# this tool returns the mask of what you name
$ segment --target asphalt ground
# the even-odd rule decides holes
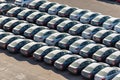
[[[0,50],[0,80],[84,80],[86,79],[82,79],[80,75],[73,75],[71,74],[67,71],[61,71],[57,70],[52,66],[48,65],[43,62],[37,62],[31,58],[27,58],[22,56],[18,53],[19,54],[12,54],[10,53],[6,50]],[[77,7],[83,9],[88,9],[95,12],[99,12],[106,15],[110,15],[116,17],[120,17],[120,7],[119,3],[107,1],[105,0],[48,0],[50,1],[57,2],[62,4],[66,4],[70,6]]]

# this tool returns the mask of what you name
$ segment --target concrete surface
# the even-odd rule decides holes
[[[68,71],[62,71],[56,70],[53,66],[45,64],[44,62],[37,62],[31,58],[28,58],[24,57],[20,54],[11,54],[4,50],[0,50],[0,80],[85,80],[83,79],[78,75],[78,76],[70,74]]]
[[[69,6],[76,7],[83,9],[88,9],[95,12],[99,12],[105,15],[110,15],[114,17],[119,17],[120,19],[120,13],[119,15],[120,11],[120,3],[110,1],[104,0],[48,0],[50,1],[57,2],[63,4],[68,4]]]

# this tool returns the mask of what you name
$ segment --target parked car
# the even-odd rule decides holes
[[[26,7],[29,3],[33,1],[34,0],[15,0],[14,4],[17,4],[15,5]]]
[[[73,54],[68,50],[54,50],[50,52],[44,57],[44,62],[48,64],[54,64],[55,61],[61,57],[67,54]]]
[[[81,74],[81,71],[90,64],[96,62],[95,60],[89,58],[83,59],[81,59],[81,58],[76,60],[68,66],[68,71],[73,74]]]
[[[95,34],[94,34],[92,39],[96,42],[98,43],[102,43],[103,39],[109,35],[116,32],[113,31],[111,30],[101,30],[99,31]]]
[[[36,24],[42,26],[46,26],[49,21],[57,17],[58,16],[52,15],[44,15],[40,17],[36,20]]]
[[[8,22],[12,20],[16,20],[16,18],[11,17],[7,17],[3,16],[5,17],[0,18],[0,29],[3,28],[4,25]]]
[[[31,27],[36,26],[34,24],[28,23],[22,23],[16,26],[12,29],[12,33],[16,34],[17,35],[23,35],[24,31]]]
[[[77,24],[78,24],[80,23],[76,21],[66,20],[62,22],[58,25],[57,26],[57,30],[61,32],[68,32],[68,30],[72,27]]]
[[[47,36],[45,43],[47,43],[49,45],[53,46],[58,45],[58,42],[65,37],[69,36],[69,34],[65,33],[55,33],[51,34],[48,38]]]
[[[46,2],[39,6],[39,11],[44,12],[48,12],[48,9],[57,4],[58,3],[52,2],[46,1],[48,2]]]
[[[8,35],[6,36],[0,40],[0,48],[5,49],[6,49],[8,44],[9,44],[15,40],[17,39],[21,39],[25,37],[18,35]]]
[[[99,15],[94,18],[92,20],[90,24],[96,26],[102,26],[104,22],[110,18],[110,16],[103,15]]]
[[[88,57],[86,58],[91,57],[92,57],[93,54],[98,50],[106,46],[103,45],[101,44],[89,44],[87,45],[83,48],[80,50],[79,54],[83,57]]]
[[[77,36],[70,36],[72,35],[68,36],[59,41],[58,46],[61,48],[65,49],[69,49],[69,47],[71,44],[77,40],[81,39],[83,37]]]
[[[97,61],[103,61],[104,62],[107,57],[113,53],[117,51],[119,51],[115,48],[111,47],[107,48],[109,47],[104,47],[100,49],[93,54],[92,58]]]
[[[63,17],[68,17],[69,19],[70,14],[76,10],[77,10],[77,8],[68,6],[65,7],[58,12],[58,16]]]
[[[7,46],[7,50],[12,53],[19,53],[21,47],[22,47],[26,44],[31,42],[33,40],[27,39],[17,39],[12,42]]]
[[[0,6],[0,14],[5,15],[7,11],[16,6],[13,4],[5,3],[1,3]]]
[[[114,52],[107,57],[106,59],[106,63],[107,63],[113,66],[119,66],[120,60],[120,51],[115,51],[117,52]]]
[[[83,58],[81,56],[77,55],[74,54],[74,55],[67,54],[63,56],[58,59],[54,62],[54,66],[56,69],[63,70],[67,69],[68,66],[73,62],[78,59]]]
[[[6,36],[9,35],[14,35],[12,33],[8,32],[0,32],[0,40]]]
[[[69,50],[74,53],[79,53],[79,51],[87,45],[92,43],[96,43],[94,41],[90,40],[81,39],[76,41],[70,45]]]
[[[6,32],[7,31],[11,32],[14,27],[22,23],[25,23],[27,21],[19,20],[12,20],[8,22],[3,26],[3,28]]]
[[[92,39],[93,35],[97,33],[99,31],[103,29],[103,28],[91,26],[92,27],[89,27],[82,32],[82,37],[86,39]]]
[[[65,7],[67,6],[63,4],[58,4],[58,3],[54,5],[48,9],[48,13],[52,15],[57,15],[59,11]]]
[[[81,71],[82,76],[86,78],[92,80],[90,79],[94,79],[94,77],[98,72],[106,67],[109,67],[109,65],[105,63],[92,63],[90,64]]]
[[[120,50],[120,39],[117,43],[116,41],[115,47]]]
[[[79,23],[80,24],[77,24],[71,27],[68,32],[70,33],[68,34],[75,35],[81,35],[83,31],[89,27],[91,26],[87,24],[83,24]]]
[[[46,0],[34,0],[28,4],[28,8],[33,9],[39,9],[39,5],[40,7],[44,2],[45,4]]]
[[[19,13],[25,9],[26,8],[19,7],[16,7],[12,8],[8,11],[7,11],[6,15],[10,17],[16,17],[18,13]]]
[[[47,54],[52,51],[56,50],[60,50],[60,48],[53,46],[44,46],[36,50],[33,54],[33,56],[36,60],[41,61],[42,61]]]
[[[107,67],[101,70],[95,75],[94,80],[110,80],[116,75],[119,73],[120,73],[120,69],[116,67]]]
[[[86,13],[90,11],[88,10],[83,9],[79,9],[74,11],[70,14],[69,18],[72,20],[76,20],[79,21],[81,17],[82,16]]]
[[[92,11],[85,13],[82,17],[81,15],[80,22],[88,24],[90,24],[90,23],[92,20],[94,18],[99,15],[100,15],[100,13],[90,12]]]
[[[26,9],[24,10],[19,13],[18,12],[17,18],[21,20],[26,20],[26,17],[33,13],[34,12],[36,11],[34,10]]]
[[[46,44],[41,42],[31,42],[25,45],[20,49],[20,53],[24,55],[25,56],[33,56],[33,53],[38,49],[43,46],[46,46]]]
[[[102,26],[106,29],[110,30],[114,29],[114,26],[118,24],[119,22],[120,24],[120,19],[112,17],[110,18],[106,21],[104,22]]]
[[[31,27],[26,30],[25,30],[23,35],[28,38],[32,38],[31,39],[33,38],[35,34],[44,29],[47,29],[47,27],[41,26],[33,26]]]
[[[115,43],[120,40],[120,34],[114,33],[113,33],[109,35],[103,39],[103,44],[105,44],[107,46],[115,46]]]
[[[114,31],[117,31],[115,32],[120,33],[120,23],[118,23],[118,24],[114,26]]]
[[[52,29],[56,29],[57,25],[58,25],[62,22],[66,20],[67,20],[67,18],[63,18],[57,17],[52,19],[47,23],[47,27]]]
[[[41,42],[45,42],[46,38],[48,37],[52,34],[58,32],[55,30],[44,29],[38,32],[38,33],[34,35],[34,41]]]
[[[120,78],[120,73],[119,73],[111,80],[119,80]]]
[[[38,18],[42,16],[48,14],[46,13],[36,11],[32,13],[28,16],[27,17],[26,19],[28,22],[35,23]]]

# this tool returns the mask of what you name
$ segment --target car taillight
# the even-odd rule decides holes
[[[88,74],[88,78],[91,78],[92,74]]]
[[[98,60],[101,61],[101,57],[99,57]]]
[[[100,80],[105,80],[105,78],[104,78]]]
[[[77,50],[79,50],[79,48],[74,49]]]
[[[66,44],[64,44],[64,46],[69,46]]]
[[[73,72],[76,73],[77,73],[77,69],[74,69]]]
[[[60,68],[63,68],[63,65],[61,63]]]
[[[50,41],[53,43],[54,43],[54,41]]]
[[[114,60],[112,63],[112,65],[115,65],[116,64]]]
[[[38,38],[41,39],[42,39],[42,37]]]

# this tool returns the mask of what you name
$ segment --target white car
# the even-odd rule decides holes
[[[114,26],[118,24],[119,22],[120,24],[120,19],[112,17],[110,18],[106,21],[104,22],[102,26],[106,29],[112,30],[113,28],[114,30]]]
[[[56,4],[54,5],[50,8],[48,9],[48,13],[52,15],[57,15],[58,11],[59,11],[67,5],[60,4]]]
[[[99,31],[103,29],[104,28],[98,27],[90,26],[92,27],[89,27],[82,32],[82,37],[86,39],[92,39],[93,35]]]
[[[77,9],[79,10],[76,10],[70,14],[69,18],[72,20],[79,20],[81,16],[88,12],[90,10],[81,9]]]
[[[34,40],[38,42],[42,42],[46,40],[46,38],[50,36],[52,34],[58,32],[55,30],[44,29],[38,32],[38,33],[34,35]]]
[[[114,30],[119,33],[120,33],[120,23],[118,23],[118,24],[114,26]]]
[[[117,67],[107,67],[101,70],[95,75],[94,80],[111,80],[111,78],[112,78],[119,73],[120,73],[120,69]]]
[[[92,12],[89,12],[85,13],[82,17],[81,15],[80,22],[88,24],[90,23],[92,19],[101,14],[99,13]]]
[[[15,0],[15,2],[14,3],[19,6],[26,6],[31,2],[34,0]]]

